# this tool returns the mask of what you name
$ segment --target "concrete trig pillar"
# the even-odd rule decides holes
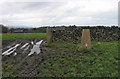
[[[46,32],[47,36],[46,34],[47,45],[49,45],[51,43],[52,37],[51,28],[49,27],[47,27]]]
[[[82,38],[81,45],[82,43],[82,48],[86,48],[91,49],[91,41],[90,30],[88,29],[83,29],[82,32]]]

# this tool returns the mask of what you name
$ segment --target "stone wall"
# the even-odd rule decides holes
[[[57,41],[76,41],[80,40],[81,42],[82,33],[82,29],[90,29],[91,39],[93,41],[118,41],[119,39],[119,35],[120,37],[119,33],[120,29],[119,27],[65,27],[62,29],[52,29],[51,33],[52,31],[52,42]]]

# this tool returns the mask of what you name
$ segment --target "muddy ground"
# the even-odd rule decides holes
[[[13,72],[17,72],[17,75],[20,76],[31,76],[31,73],[35,73],[36,76],[39,72],[40,74],[40,69],[39,69],[42,64],[46,64],[44,62],[47,58],[48,55],[50,57],[57,54],[66,54],[71,52],[73,52],[67,49],[62,50],[54,48],[50,48],[46,46],[45,45],[45,39],[33,39],[31,40],[19,40],[3,41],[2,44],[2,52],[6,51],[7,50],[11,47],[15,46],[17,44],[21,43],[21,45],[17,48],[15,52],[18,54],[15,56],[12,54],[7,56],[5,55],[2,56],[2,65],[6,65],[5,64],[9,65],[8,62],[9,64],[9,60],[13,59],[15,62],[13,64],[15,68],[21,67],[20,70],[15,71]],[[40,48],[41,52],[38,54],[34,53],[33,55],[29,56],[28,55],[30,52],[33,46],[34,45],[31,45],[32,40],[34,43],[34,44],[39,41],[42,40],[43,40],[42,45],[41,43]],[[29,43],[30,45],[29,49],[26,50],[20,49],[25,43]],[[8,70],[4,70],[6,72],[10,73],[13,71]],[[3,70],[5,68],[5,66],[3,66]]]

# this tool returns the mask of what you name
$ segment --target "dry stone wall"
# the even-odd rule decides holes
[[[118,27],[65,27],[62,29],[52,29],[52,42],[57,41],[79,41],[77,40],[81,41],[82,33],[82,29],[90,29],[91,39],[93,41],[118,41],[120,36],[119,34],[120,28]]]

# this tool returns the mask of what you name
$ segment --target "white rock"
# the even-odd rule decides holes
[[[29,43],[27,43],[23,45],[20,49],[22,49],[26,47]]]
[[[16,44],[15,46],[2,53],[2,55],[9,55],[14,52],[19,45],[21,44]],[[11,50],[12,50],[12,51]],[[10,52],[11,51],[11,52]]]
[[[32,40],[31,44],[33,45],[34,43]]]
[[[15,56],[18,54],[15,52],[14,55]]]
[[[29,56],[35,53],[35,51],[38,55],[41,51],[40,48],[40,44],[41,44],[43,40],[42,40],[38,42],[33,46],[34,47],[30,50],[32,51],[27,55]]]
[[[25,51],[29,49],[30,45],[29,45],[24,49]]]

